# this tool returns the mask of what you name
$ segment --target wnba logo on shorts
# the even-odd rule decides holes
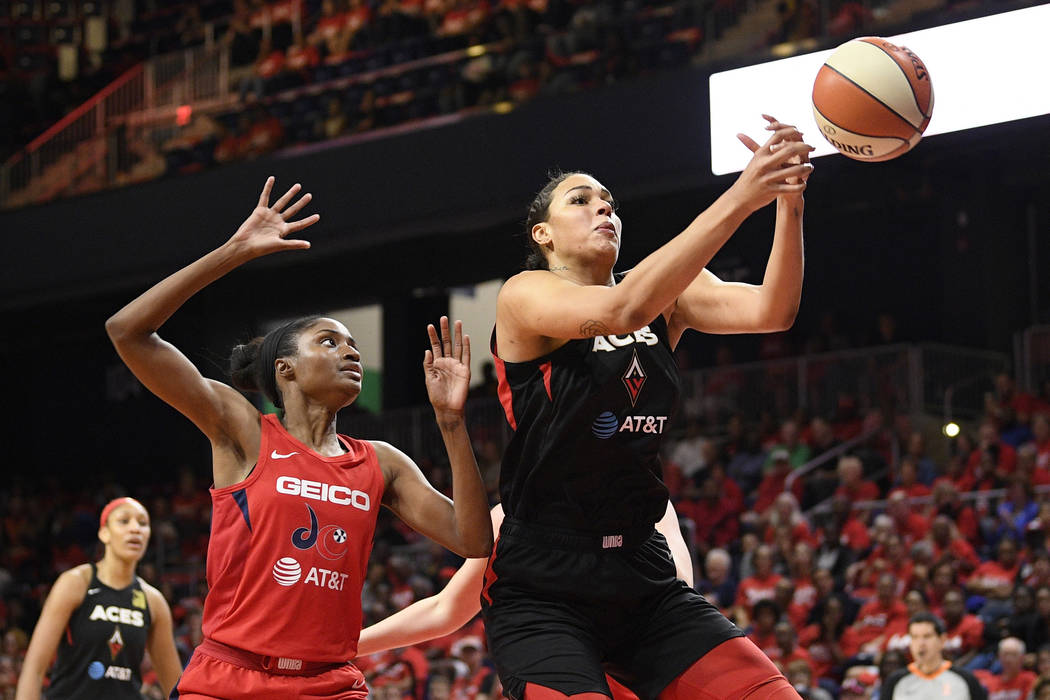
[[[603,549],[618,548],[623,546],[623,535],[607,535],[602,537],[602,545]]]

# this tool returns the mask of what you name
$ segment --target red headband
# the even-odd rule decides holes
[[[112,500],[103,508],[100,519],[100,527],[104,527],[106,524],[109,516],[114,509],[125,504],[134,504],[145,510],[144,506],[135,499],[130,497],[120,497]]]

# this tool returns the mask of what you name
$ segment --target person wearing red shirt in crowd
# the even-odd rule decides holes
[[[982,484],[1004,480],[1015,471],[1017,457],[1015,448],[1001,441],[997,426],[994,421],[987,419],[980,425],[978,433],[978,445],[969,455],[966,462],[967,472],[975,481],[977,490],[983,490]],[[989,459],[992,472],[988,473]]]
[[[847,655],[842,651],[839,641],[846,627],[843,603],[836,597],[830,597],[823,601],[819,619],[799,632],[798,644],[806,649],[810,656],[810,661],[815,678],[831,678],[834,674],[833,669],[846,661]]]
[[[817,602],[818,598],[817,590],[813,582],[812,573],[814,569],[814,555],[812,546],[805,542],[797,542],[793,548],[789,562],[789,569],[794,588],[793,603],[802,607],[809,613]]]
[[[1026,648],[1025,643],[1016,637],[1007,637],[998,643],[998,657],[1002,670],[998,675],[980,669],[974,673],[988,691],[988,700],[1026,700],[1038,679],[1037,673],[1022,668]]]
[[[896,582],[896,593],[899,594],[911,586],[914,565],[899,535],[892,532],[886,539],[885,543],[874,548],[871,554],[863,563],[863,567],[859,577],[858,585],[865,588],[876,586],[878,577],[885,573],[891,574]]]
[[[970,542],[976,542],[978,534],[978,520],[973,508],[963,503],[959,496],[959,492],[954,484],[948,480],[936,482],[933,488],[933,501],[926,514],[927,519],[938,514],[947,516],[955,525],[963,538]]]
[[[467,665],[467,672],[456,679],[452,687],[451,696],[452,700],[494,700],[493,691],[498,681],[494,669],[484,663],[483,643],[479,637],[468,636],[460,639],[452,645],[452,656],[459,659]]]
[[[914,457],[906,456],[901,459],[899,470],[899,475],[897,481],[888,493],[891,499],[895,493],[902,493],[908,498],[918,498],[929,496],[932,492],[930,487],[918,481],[918,464]]]
[[[1039,455],[1036,443],[1028,443],[1018,448],[1018,461],[1015,476],[1022,479],[1033,487],[1050,486],[1050,468],[1038,464]]]
[[[1017,390],[1016,383],[1008,373],[1000,373],[995,380],[995,389],[994,393],[985,394],[985,409],[988,414],[997,418],[1001,418],[1004,408],[1008,407],[1018,414],[1030,415],[1044,408],[1041,401],[1035,396]]]
[[[893,650],[901,652],[907,657],[910,653],[910,636],[908,632],[909,620],[915,615],[922,612],[929,612],[926,596],[923,592],[917,589],[910,589],[903,598],[907,611],[907,617],[894,619],[887,627],[884,635],[884,639],[881,649],[883,653]]]
[[[958,563],[959,570],[964,573],[972,572],[981,563],[978,554],[971,544],[961,534],[953,521],[947,515],[937,515],[933,520],[926,541],[930,544],[934,562],[946,556]]]
[[[888,626],[897,618],[907,618],[907,606],[896,596],[896,581],[891,574],[885,573],[879,576],[876,585],[876,597],[862,606],[854,622],[843,636],[841,641],[843,648],[848,654],[867,653],[874,653],[881,645]]]
[[[774,633],[776,645],[775,650],[770,656],[781,668],[785,668],[794,661],[802,661],[808,664],[812,673],[813,669],[812,658],[807,650],[798,645],[795,626],[789,620],[781,620],[774,626]]]
[[[803,542],[815,544],[815,537],[808,522],[801,512],[797,498],[791,492],[782,492],[775,499],[772,507],[766,512],[767,525],[764,535],[764,541],[768,544],[775,542],[777,530],[787,527],[792,542]]]
[[[945,624],[945,637],[944,656],[954,661],[955,665],[965,667],[980,650],[984,643],[984,622],[978,617],[966,612],[964,595],[961,590],[954,588],[945,594],[942,606],[942,618]]]
[[[757,491],[757,496],[752,508],[758,514],[764,514],[772,505],[779,494],[785,492],[785,482],[792,469],[789,452],[782,448],[776,448],[771,452],[770,459],[771,467],[759,484]],[[803,480],[796,480],[792,490],[797,499],[800,494]]]
[[[753,609],[753,618],[747,636],[761,651],[771,658],[778,653],[774,629],[781,615],[781,611],[775,602],[771,599],[758,600]]]
[[[737,619],[745,621],[750,619],[754,611],[755,605],[762,600],[770,600],[774,597],[776,584],[783,578],[773,571],[773,549],[767,545],[761,544],[754,550],[753,559],[754,574],[742,580],[738,587],[735,605],[737,609]],[[773,628],[770,624],[770,633]]]
[[[863,521],[855,515],[852,502],[847,495],[839,494],[832,497],[831,508],[831,516],[838,523],[839,535],[843,543],[855,553],[865,552],[871,545],[871,537],[867,527]],[[822,536],[818,535],[818,540],[823,540]]]
[[[715,480],[723,499],[733,513],[740,513],[744,508],[744,499],[743,494],[739,486],[733,479],[728,476],[725,466],[721,461],[717,459],[709,463],[708,476]]]
[[[794,602],[795,587],[791,579],[784,577],[776,584],[773,599],[786,617],[796,629],[801,629],[806,623],[810,608]]]
[[[347,49],[348,38],[345,31],[347,22],[346,14],[338,11],[334,0],[323,0],[321,8],[321,15],[312,33],[307,37],[307,41],[310,45],[322,47],[325,57],[337,57],[343,54]]]
[[[1032,430],[1034,438],[1034,445],[1037,451],[1036,460],[1036,467],[1041,470],[1050,471],[1050,414],[1046,413],[1036,413],[1032,418]]]
[[[731,507],[722,497],[715,479],[709,476],[702,481],[698,500],[692,501],[686,500],[679,502],[678,509],[682,516],[690,518],[695,524],[693,545],[702,557],[712,547],[723,547],[738,540],[739,534],[739,521]]]
[[[1026,564],[1022,569],[1021,576],[1024,584],[1033,589],[1043,586],[1050,585],[1050,551],[1043,549],[1037,549],[1028,556],[1028,560]]]
[[[1021,564],[1018,558],[1018,548],[1014,540],[1005,536],[999,543],[996,550],[996,559],[992,561],[986,561],[979,565],[965,582],[966,588],[971,594],[998,597],[1002,597],[1003,593],[1008,597],[1019,572]]]
[[[879,489],[875,483],[863,480],[863,464],[857,456],[843,456],[838,463],[838,470],[840,485],[834,494],[845,496],[852,502],[877,500],[880,495]]]
[[[942,608],[944,598],[948,591],[958,586],[959,584],[955,563],[949,560],[942,560],[935,564],[929,573],[929,582],[926,589],[927,600],[931,612],[940,617],[943,613]]]
[[[887,504],[887,512],[893,520],[896,532],[900,535],[907,546],[925,537],[930,527],[928,520],[924,517],[908,502],[908,498],[903,491],[897,491],[889,497]]]

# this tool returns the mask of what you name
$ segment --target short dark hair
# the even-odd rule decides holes
[[[273,405],[283,409],[283,399],[277,385],[274,364],[277,358],[297,356],[299,334],[304,329],[324,317],[320,315],[311,315],[294,320],[270,331],[265,337],[256,337],[247,343],[238,345],[232,349],[230,359],[230,369],[231,381],[236,388],[249,392],[262,392]]]
[[[922,623],[927,623],[932,624],[937,634],[942,636],[945,632],[945,627],[944,623],[939,617],[932,613],[924,611],[913,615],[909,620],[908,625],[909,629],[913,624]]]
[[[776,602],[771,599],[763,599],[758,601],[757,601],[753,607],[752,614],[753,617],[757,618],[761,611],[765,609],[771,610],[775,619],[779,620],[781,613],[780,607]]]

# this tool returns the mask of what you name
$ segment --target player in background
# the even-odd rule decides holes
[[[45,673],[57,652],[47,691],[48,700],[141,700],[142,679],[140,669],[147,650],[163,693],[169,693],[180,675],[181,664],[175,647],[171,611],[161,592],[136,575],[137,565],[144,555],[150,538],[150,518],[145,508],[135,499],[125,497],[112,500],[102,509],[98,537],[105,547],[101,561],[80,565],[61,573],[50,591],[31,638],[16,691],[15,700],[39,700]]]

